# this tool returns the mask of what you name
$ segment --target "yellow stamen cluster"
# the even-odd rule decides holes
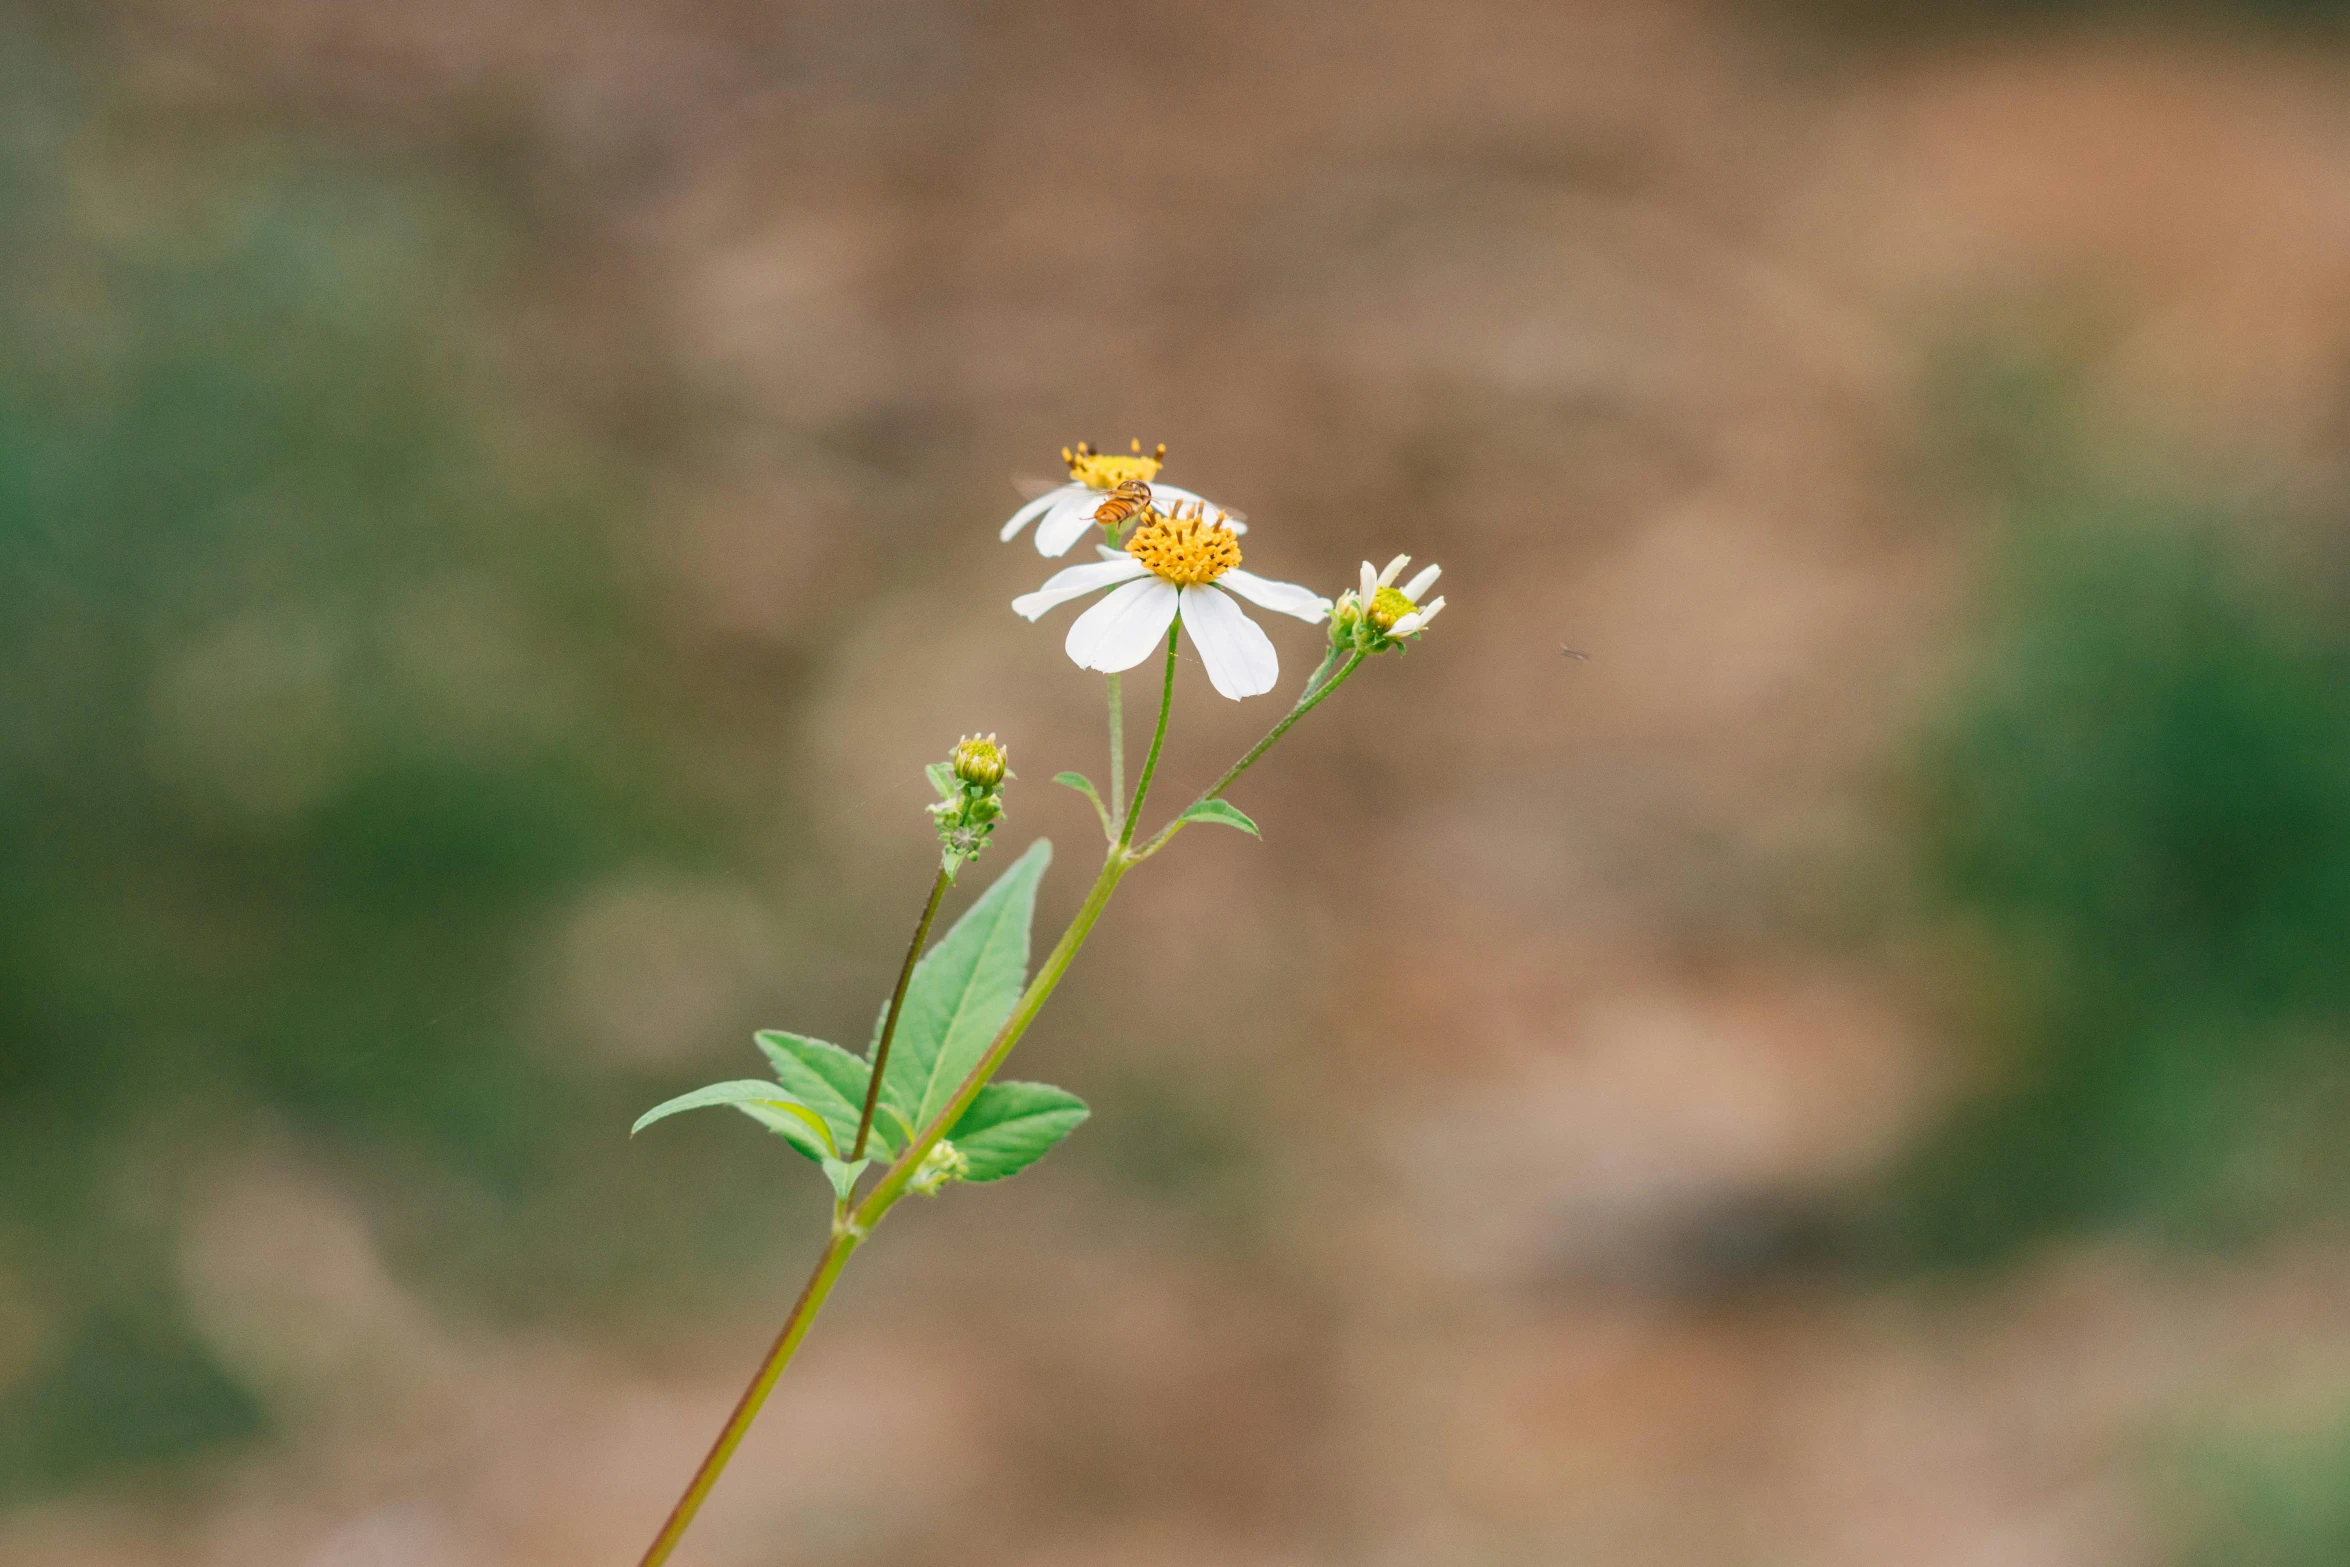
[[[1389,631],[1403,617],[1416,611],[1418,607],[1400,591],[1390,586],[1381,586],[1376,591],[1366,616],[1380,632]]]
[[[1138,440],[1133,440],[1130,454],[1104,454],[1095,452],[1088,443],[1080,442],[1073,451],[1065,447],[1062,454],[1072,480],[1100,490],[1110,490],[1126,480],[1140,480],[1147,483],[1155,479],[1163,464],[1167,447],[1162,442],[1150,456],[1144,454]]]
[[[1240,564],[1242,558],[1235,534],[1219,519],[1212,523],[1197,515],[1170,517],[1153,510],[1127,541],[1125,550],[1158,577],[1182,587],[1209,583]]]

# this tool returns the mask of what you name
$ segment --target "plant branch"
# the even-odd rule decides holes
[[[751,1425],[778,1378],[800,1344],[861,1236],[836,1224],[836,1228],[765,1359],[728,1418],[717,1439],[640,1562],[639,1567],[657,1567],[668,1560]]]
[[[1217,798],[1287,733],[1290,728],[1340,686],[1360,666],[1366,655],[1358,650],[1351,653],[1334,675],[1329,674],[1332,663],[1339,657],[1339,649],[1333,648],[1308,682],[1295,706],[1272,730],[1210,787],[1202,792],[1185,810]],[[1186,822],[1181,813],[1132,856],[1139,861],[1159,852]]]
[[[950,853],[942,862],[904,961],[875,1050],[857,1133],[847,1160],[852,1163],[864,1157],[887,1061],[902,1008],[929,931],[946,892],[954,878],[955,859]]]
[[[1020,997],[988,1049],[941,1112],[919,1131],[908,1147],[856,1209],[848,1222],[861,1233],[869,1233],[902,1195],[925,1157],[956,1123],[999,1068],[1057,986],[1107,904],[1119,881],[1135,861],[1114,848],[1075,916]]]
[[[1114,673],[1107,676],[1107,702],[1110,756],[1109,795],[1112,812],[1123,806],[1124,743],[1122,687],[1122,675]],[[1111,839],[1115,841],[1121,822],[1113,815],[1105,824]]]
[[[1162,696],[1153,736],[1132,800],[1125,813],[1116,852],[1123,857],[1131,842],[1140,814],[1153,780],[1167,731],[1175,677],[1180,621],[1169,627]]]

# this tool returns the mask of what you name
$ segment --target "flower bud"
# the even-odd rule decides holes
[[[992,789],[1000,784],[1006,775],[1008,757],[1006,748],[999,744],[995,735],[991,733],[984,736],[966,736],[961,739],[950,755],[950,765],[955,776],[964,783]]]
[[[965,1178],[970,1168],[967,1156],[956,1149],[950,1140],[942,1138],[932,1146],[908,1183],[910,1190],[926,1196],[937,1196],[947,1185]]]
[[[1328,623],[1329,642],[1336,648],[1351,649],[1357,645],[1363,621],[1361,602],[1358,595],[1351,589],[1340,594],[1333,604]]]
[[[997,823],[1004,819],[1003,788],[1010,777],[1007,748],[992,734],[962,737],[944,762],[930,764],[926,771],[940,799],[929,807],[950,877],[961,863],[980,855]]]

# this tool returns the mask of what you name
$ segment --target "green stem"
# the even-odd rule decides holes
[[[1107,676],[1108,723],[1110,752],[1109,797],[1113,811],[1120,808],[1123,802],[1124,745],[1123,726],[1122,676],[1114,673]],[[1121,823],[1114,817],[1105,824],[1114,842]]]
[[[1152,783],[1167,731],[1176,669],[1179,622],[1169,628],[1162,697],[1152,740],[1138,780],[1133,800],[1126,810],[1117,847],[1122,856],[1131,843],[1142,806]]]
[[[837,1227],[762,1364],[734,1408],[716,1440],[638,1566],[655,1567],[668,1560],[745,1435],[782,1372],[794,1354],[861,1238],[858,1233]]]
[[[1076,915],[1028,985],[988,1049],[941,1112],[924,1127],[851,1216],[848,1224],[860,1236],[871,1231],[901,1196],[927,1154],[956,1123],[999,1068],[1053,992],[1102,913],[1118,883],[1136,861],[1125,851],[1113,848]]]
[[[1218,780],[1198,796],[1187,809],[1217,798],[1287,733],[1289,729],[1349,678],[1367,656],[1359,650],[1352,652],[1335,675],[1329,675],[1331,664],[1339,657],[1339,649],[1333,648],[1308,682],[1296,705],[1272,730]],[[1186,823],[1181,813],[1132,856],[1138,861],[1159,852]]]
[[[891,1046],[908,990],[929,931],[946,892],[954,878],[955,859],[951,853],[944,858],[906,954],[874,1054],[858,1130],[848,1158],[851,1164],[864,1157]]]

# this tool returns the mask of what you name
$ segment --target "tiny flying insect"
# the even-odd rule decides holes
[[[1591,655],[1586,651],[1570,647],[1563,643],[1559,646],[1561,654],[1568,658],[1579,661],[1589,661]]]

